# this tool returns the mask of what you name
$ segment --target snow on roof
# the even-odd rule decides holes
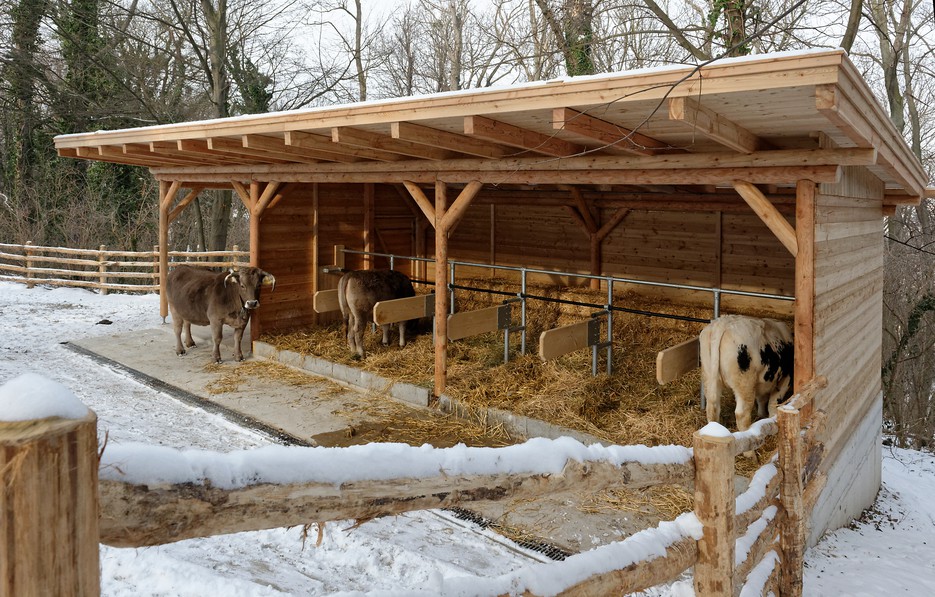
[[[0,422],[25,421],[56,417],[71,419],[78,419],[87,416],[89,409],[64,385],[36,373],[26,372],[12,379],[0,386]]]

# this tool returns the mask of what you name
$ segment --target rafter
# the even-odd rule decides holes
[[[356,158],[342,156],[335,154],[286,144],[284,139],[272,136],[260,135],[243,135],[240,142],[246,148],[266,151],[272,155],[278,155],[284,159],[290,159],[294,156],[304,158],[303,161],[343,161],[347,162],[356,161]]]
[[[668,147],[666,143],[627,128],[608,122],[569,108],[555,108],[553,112],[553,128],[592,139],[603,144],[600,151],[628,155],[653,155]]]
[[[394,153],[334,142],[331,138],[302,131],[285,131],[285,144],[319,150],[345,156],[349,159],[335,161],[354,161],[353,158],[363,158],[372,160],[389,162],[402,160],[403,156]]]
[[[415,158],[434,160],[440,160],[449,159],[457,156],[450,151],[394,138],[390,136],[352,127],[333,127],[331,133],[333,142],[359,147],[376,149]]]
[[[177,141],[154,141],[149,143],[150,151],[157,155],[164,156],[173,159],[183,159],[190,162],[195,161],[202,164],[215,165],[222,165],[230,162],[222,157],[211,155],[207,155],[202,152],[193,152],[182,149]]]
[[[220,152],[226,155],[242,156],[246,159],[257,159],[267,163],[308,163],[315,160],[309,160],[301,157],[293,156],[285,156],[277,154],[273,154],[267,151],[244,147],[241,141],[229,138],[221,137],[213,137],[207,139],[207,147],[209,151],[216,152]]]
[[[499,143],[531,152],[557,157],[568,157],[585,151],[583,147],[569,142],[552,135],[547,135],[481,116],[466,116],[464,120],[464,134]]]
[[[668,100],[669,115],[670,120],[679,121],[711,139],[729,148],[742,153],[752,153],[760,149],[767,149],[767,144],[751,132],[711,109],[704,106],[694,99],[686,97],[677,97]]]
[[[185,156],[173,155],[169,152],[157,152],[153,151],[150,144],[140,144],[125,144],[120,147],[120,152],[124,155],[133,157],[135,159],[142,159],[151,162],[155,160],[160,162],[171,163],[181,165],[189,165],[193,162],[192,158]],[[214,161],[204,160],[199,160],[198,163],[208,165],[218,163]]]
[[[208,144],[208,139],[186,139],[177,141],[178,150],[195,156],[213,158],[224,164],[233,162],[238,163],[251,164],[263,161],[254,157],[219,149],[211,149]]]
[[[392,138],[411,142],[484,158],[499,158],[513,152],[501,146],[480,139],[407,122],[393,122],[390,127]]]

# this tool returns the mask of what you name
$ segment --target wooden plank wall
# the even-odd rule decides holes
[[[673,283],[729,288],[791,295],[794,291],[794,259],[753,213],[728,213],[657,211],[632,211],[604,241],[602,262],[604,274]],[[450,237],[450,256],[454,260],[590,273],[590,241],[582,226],[561,206],[533,205],[493,205],[483,201],[483,190]],[[315,315],[311,308],[313,237],[313,185],[289,185],[285,198],[264,216],[261,229],[261,265],[275,275],[285,290],[266,301],[261,315],[264,331],[312,325]],[[373,251],[401,255],[434,256],[434,232],[400,186],[375,184]],[[331,264],[334,244],[342,244],[353,250],[364,250],[364,185],[319,184],[319,234],[317,248],[321,267]],[[433,267],[421,274],[412,262],[400,261],[394,266],[416,278],[434,280]],[[543,275],[530,281],[569,285],[588,283],[585,279]],[[711,305],[711,294],[660,293],[671,298],[694,299]],[[337,287],[338,275],[319,273],[318,290]],[[458,276],[506,276],[488,270],[459,268]],[[364,265],[361,257],[347,254],[346,269],[359,269]],[[600,222],[608,221],[616,210],[607,209],[598,214]],[[374,268],[389,267],[386,258],[376,258]],[[725,299],[722,304],[727,309],[742,302]],[[743,305],[777,308],[777,303],[749,305]],[[780,310],[792,303],[779,303]],[[633,288],[647,293],[645,286]]]
[[[883,273],[882,202],[884,190],[881,182],[864,168],[846,168],[841,183],[820,185],[816,196],[814,356],[815,372],[828,378],[828,387],[818,395],[813,408],[827,412],[827,423],[818,440],[826,445],[821,471],[828,481],[812,513],[810,543],[814,544],[823,532],[843,525],[871,504],[880,485],[880,441],[881,425],[882,301]]]

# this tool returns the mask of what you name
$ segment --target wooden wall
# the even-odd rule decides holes
[[[828,377],[828,386],[816,399],[814,409],[827,412],[827,423],[818,439],[825,444],[825,452],[821,472],[828,479],[812,513],[810,541],[813,545],[824,531],[842,526],[872,504],[880,485],[881,457],[882,391],[881,387],[883,258],[882,213],[883,184],[864,168],[847,168],[840,183],[820,185],[816,197],[815,220],[815,279],[814,358],[815,374]]]
[[[365,186],[357,184],[295,184],[287,186],[284,199],[265,214],[261,226],[260,265],[278,278],[276,294],[265,297],[260,316],[263,331],[301,327],[335,318],[331,316],[318,317],[310,307],[313,291],[335,287],[340,276],[319,271],[333,262],[333,246],[340,244],[351,250],[430,257],[434,255],[434,231],[402,186],[373,185],[373,223],[371,233],[365,235]],[[794,259],[754,214],[664,211],[632,211],[603,242],[602,273],[646,280],[790,295],[794,292]],[[564,207],[555,205],[495,205],[484,200],[483,190],[450,237],[450,256],[452,260],[525,266],[538,269],[590,273],[590,241],[586,232]],[[792,303],[724,299],[724,308],[770,308],[784,313]],[[416,279],[434,281],[434,268],[420,269],[416,262],[397,261],[394,266]],[[655,294],[713,304],[710,293],[675,293],[658,290]],[[587,284],[586,279],[548,276],[530,280],[562,284]],[[358,269],[365,266],[362,256],[346,255],[346,269]],[[492,275],[489,270],[458,269],[458,276]],[[606,209],[598,213],[599,223],[609,220],[616,210]],[[386,258],[375,258],[373,268],[389,267]],[[318,204],[317,237],[314,205]],[[645,286],[632,289],[652,293]],[[318,268],[317,283],[312,279]]]

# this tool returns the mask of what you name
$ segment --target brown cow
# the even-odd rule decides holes
[[[361,358],[365,357],[364,338],[364,329],[373,318],[373,308],[377,302],[394,299],[410,297],[415,295],[411,281],[407,276],[395,270],[360,270],[346,273],[340,280],[338,286],[338,300],[344,323],[344,331],[348,341],[349,348]],[[400,347],[405,346],[405,332],[407,322],[399,322],[400,338],[399,343]],[[389,344],[390,323],[382,326],[383,336],[382,342],[384,346]]]
[[[176,267],[169,273],[167,283],[167,294],[176,340],[176,353],[181,356],[186,353],[182,341],[183,327],[185,332],[185,346],[195,347],[191,334],[191,324],[210,326],[214,343],[213,357],[216,363],[221,363],[219,346],[222,338],[222,328],[225,323],[234,329],[235,358],[238,362],[243,360],[241,345],[244,330],[254,310],[259,307],[260,285],[269,284],[275,289],[275,277],[257,267],[248,267],[222,272],[213,272],[182,265]]]
[[[787,325],[781,321],[726,314],[707,325],[700,334],[700,354],[706,401],[706,415],[709,422],[719,422],[721,393],[724,384],[734,391],[736,402],[735,412],[737,427],[740,431],[748,429],[752,422],[752,411],[755,403],[760,417],[775,415],[777,405],[791,394],[794,359],[792,336]]]

